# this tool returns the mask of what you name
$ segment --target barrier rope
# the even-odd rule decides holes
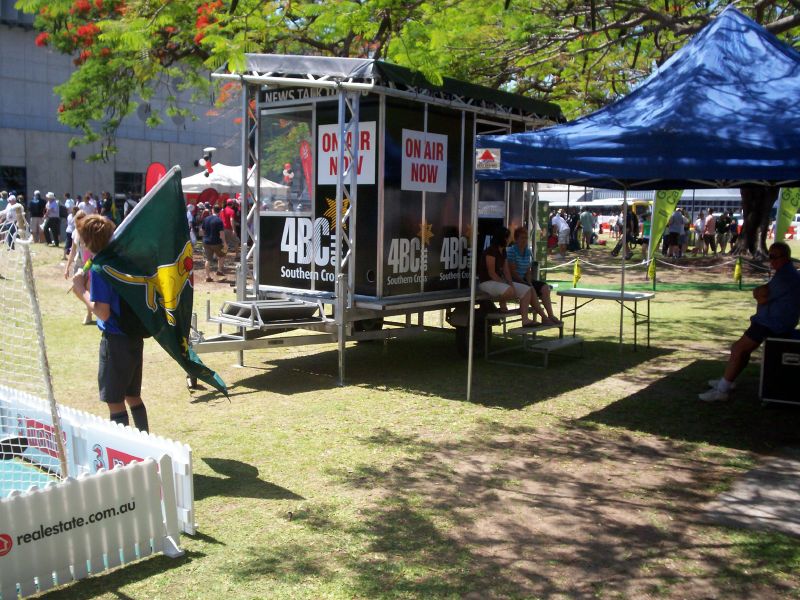
[[[656,260],[656,262],[673,268],[690,270],[698,270],[715,269],[722,266],[735,263],[737,259],[733,259],[712,265],[704,266],[678,265],[659,258],[654,258],[651,260]]]
[[[621,270],[621,265],[605,265],[594,263],[584,260],[580,262],[583,264],[592,266],[599,269],[617,270]],[[646,265],[649,263],[645,260],[638,262],[626,262],[626,268],[634,268]]]
[[[644,259],[638,262],[632,262],[626,263],[626,268],[632,268],[645,267],[649,266],[651,260],[671,268],[687,270],[708,270],[715,269],[736,263],[737,258],[734,258],[710,265],[705,266],[683,265],[676,264],[660,258],[654,257],[651,259]],[[591,262],[581,257],[578,257],[561,264],[548,267],[541,268],[540,271],[553,271],[569,267],[579,260],[582,266],[590,266],[598,269],[607,270],[621,270],[621,265],[606,265]],[[744,263],[748,264],[753,269],[769,272],[771,270],[750,259],[742,259]]]
[[[574,264],[578,259],[579,258],[575,258],[563,264],[550,267],[545,267],[540,269],[541,271],[545,271],[556,270]]]

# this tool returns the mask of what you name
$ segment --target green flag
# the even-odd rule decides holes
[[[226,385],[215,372],[205,366],[189,345],[188,339],[193,303],[193,253],[189,233],[179,167],[173,167],[146,195],[116,230],[109,245],[93,258],[91,269],[96,272],[104,272],[111,285],[130,306],[144,326],[173,359],[190,375],[198,378],[227,395]]]
[[[775,234],[774,241],[784,241],[785,236],[788,231],[789,226],[797,213],[800,212],[800,188],[782,188],[775,230]]]
[[[670,217],[673,213],[682,195],[683,190],[660,190],[656,192],[652,218],[650,242],[648,249],[648,258],[652,258],[656,247],[660,246],[659,242]]]

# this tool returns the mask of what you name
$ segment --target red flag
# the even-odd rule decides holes
[[[312,163],[312,151],[309,142],[304,140],[300,143],[299,152],[304,176],[308,192],[309,198],[313,198],[313,190],[311,177],[313,164]]]
[[[155,185],[158,181],[166,175],[167,171],[166,167],[162,164],[158,162],[152,162],[147,169],[145,180],[145,193],[149,192]]]

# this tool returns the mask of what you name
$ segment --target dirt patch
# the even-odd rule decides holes
[[[725,464],[725,456],[706,457],[691,445],[650,436],[636,437],[614,431],[571,426],[563,429],[503,431],[435,449],[371,482],[383,490],[392,506],[421,506],[447,535],[450,545],[468,553],[471,570],[492,575],[474,582],[485,587],[470,590],[469,598],[505,597],[512,589],[522,597],[563,598],[615,597],[736,598],[784,597],[799,582],[794,574],[786,581],[746,575],[751,567],[734,546],[718,537],[720,531],[702,521],[702,507],[742,471]],[[380,523],[383,519],[378,511],[374,517]]]

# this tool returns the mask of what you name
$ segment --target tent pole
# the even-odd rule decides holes
[[[471,400],[474,354],[474,338],[475,316],[476,289],[477,253],[478,226],[477,211],[479,188],[479,183],[476,182],[473,189],[473,194],[471,206],[471,245],[470,268],[470,292],[469,315],[468,356],[467,391],[466,398],[469,403]]]
[[[622,258],[621,281],[620,304],[620,315],[619,336],[620,334],[619,349],[620,353],[622,352],[623,334],[624,308],[625,278],[626,259],[627,249],[627,218],[628,210],[627,187],[623,191],[623,221],[622,244]]]
[[[529,190],[532,190],[532,202],[529,202],[529,209],[531,212],[529,220],[529,243],[531,247],[532,261],[537,261],[538,243],[538,234],[540,226],[538,221],[539,211],[539,201],[538,182],[529,183]],[[537,268],[534,274],[535,279],[540,279],[539,274],[539,266],[537,262]]]

